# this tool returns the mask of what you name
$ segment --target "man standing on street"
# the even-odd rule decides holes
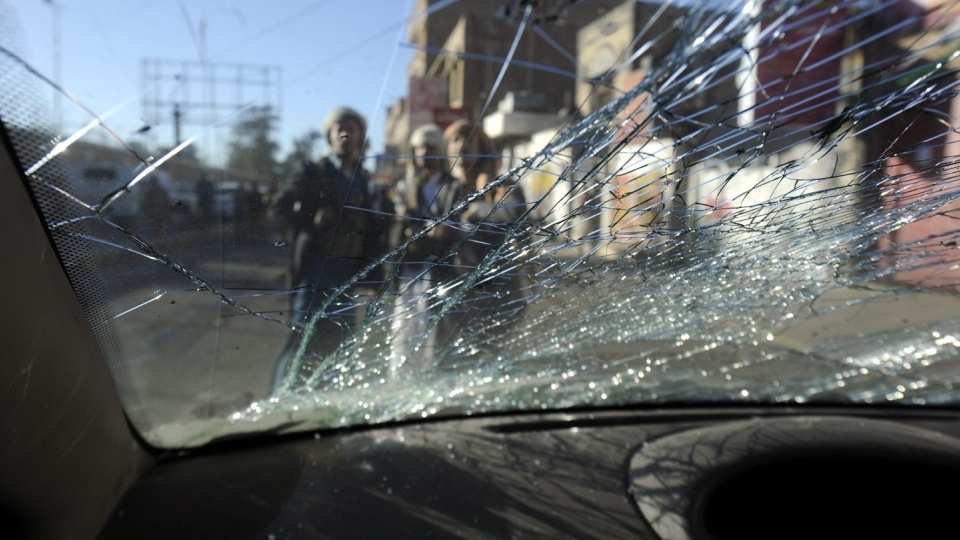
[[[291,373],[295,367],[299,371],[316,365],[333,352],[354,329],[363,305],[357,298],[362,284],[352,285],[343,295],[333,298],[334,293],[358,274],[373,260],[386,252],[389,222],[383,209],[376,207],[384,198],[375,193],[378,188],[362,165],[362,156],[366,141],[366,119],[356,111],[347,107],[337,107],[327,117],[323,126],[330,150],[329,155],[314,162],[305,162],[295,175],[293,183],[277,197],[272,213],[280,225],[283,241],[291,251],[286,285],[292,295],[291,314],[298,327],[287,338],[277,360],[272,387],[275,392],[297,381],[297,373]],[[312,329],[308,322],[332,299]],[[307,335],[312,335],[301,358],[297,358]]]
[[[404,211],[404,240],[409,239],[426,228],[426,232],[410,244],[401,267],[397,313],[394,318],[397,335],[393,345],[398,352],[391,366],[393,372],[405,364],[408,368],[419,369],[435,361],[441,353],[437,349],[447,344],[436,342],[436,335],[430,329],[437,310],[430,307],[438,302],[432,296],[440,289],[439,283],[455,276],[452,268],[455,245],[460,238],[459,232],[453,225],[458,216],[452,216],[445,222],[439,221],[449,213],[463,193],[459,183],[449,172],[442,131],[435,124],[419,126],[411,135],[410,144],[413,154],[414,171],[406,191],[406,207]]]

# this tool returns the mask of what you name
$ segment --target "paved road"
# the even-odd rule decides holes
[[[113,312],[123,314],[114,320],[120,343],[120,356],[128,391],[128,411],[138,425],[147,427],[168,422],[220,416],[246,407],[252,400],[267,397],[278,352],[289,331],[289,294],[284,288],[284,272],[290,246],[278,246],[271,232],[252,228],[214,227],[200,231],[145,231],[143,237],[186,271],[223,293],[235,306],[210,291],[197,291],[198,285],[170,266],[127,255],[102,264],[104,279],[115,292]],[[370,340],[382,340],[390,330],[388,322],[378,326],[380,333]],[[417,321],[403,321],[406,326]]]
[[[103,264],[103,278],[116,293],[112,311],[123,314],[114,320],[129,393],[128,411],[135,420],[148,424],[221,414],[265,395],[277,349],[289,330],[283,323],[265,319],[285,320],[288,298],[283,289],[283,274],[288,254],[286,246],[277,246],[269,231],[227,226],[162,234],[149,231],[142,233],[159,251],[242,307],[260,313],[257,317],[228,304],[213,292],[197,290],[199,286],[180,271],[160,263],[122,254]]]
[[[208,291],[196,291],[196,284],[163,264],[104,264],[104,279],[121,291],[114,300],[114,313],[127,312],[115,320],[129,395],[128,410],[137,425],[146,426],[225,415],[267,395],[277,353],[289,330],[283,323],[266,319],[287,320],[288,297],[283,288],[283,272],[289,247],[276,245],[269,231],[223,227],[200,232],[192,231],[163,235],[156,244],[164,253],[244,307],[260,313],[257,317],[247,314]],[[821,297],[814,306],[820,314],[778,332],[771,344],[803,354],[812,344],[847,337],[875,328],[900,328],[907,312],[910,324],[919,326],[958,316],[958,296],[913,292],[889,296],[880,291],[840,289]],[[536,317],[536,310],[552,308],[548,301],[527,312],[524,317]]]

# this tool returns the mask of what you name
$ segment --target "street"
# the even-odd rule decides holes
[[[284,271],[290,247],[278,244],[270,229],[223,225],[205,228],[143,235],[172,262],[168,264],[122,254],[102,263],[102,277],[109,288],[120,292],[113,297],[115,359],[121,359],[116,375],[127,398],[127,410],[134,423],[145,431],[158,426],[226,416],[268,396],[276,360],[284,339],[290,334],[289,292],[285,290]],[[736,324],[736,315],[707,322],[684,310],[682,301],[649,304],[645,311],[628,312],[603,304],[613,283],[651,284],[675,281],[683,270],[653,261],[637,274],[638,258],[575,261],[575,254],[553,253],[553,264],[535,266],[540,275],[533,291],[537,299],[522,313],[517,332],[500,336],[523,350],[540,347],[543,337],[565,333],[571,340],[583,326],[595,329],[611,324],[616,332],[631,331],[629,341],[655,335],[675,316],[692,334],[699,323],[703,332],[717,332]],[[911,324],[926,325],[951,317],[955,309],[954,298],[933,292],[901,291],[892,296],[893,284],[879,284],[871,288],[842,287],[826,290],[813,301],[796,298],[785,311],[797,316],[748,333],[766,337],[771,348],[806,355],[824,343],[841,343],[846,339],[860,339],[872,329],[895,328],[909,312]],[[365,341],[375,348],[423,324],[414,311],[398,315],[389,304]],[[573,303],[588,303],[596,304],[590,311],[598,320],[579,322],[556,316]],[[499,324],[493,319],[468,329],[482,333],[466,340],[471,346],[486,347],[484,334]],[[757,291],[759,307],[777,304],[771,292]],[[704,280],[692,270],[683,279]],[[407,369],[422,369],[415,360]],[[199,290],[204,282],[215,291]],[[632,281],[624,282],[618,277],[630,275]]]
[[[103,280],[109,290],[117,292],[112,301],[117,349],[113,358],[121,358],[119,378],[127,383],[120,390],[128,390],[127,412],[143,430],[167,423],[224,416],[269,395],[276,359],[288,333],[290,292],[285,289],[284,277],[290,246],[278,244],[272,229],[222,224],[198,229],[154,230],[133,229],[171,261],[169,265],[120,252],[101,262]],[[390,332],[398,332],[390,320],[379,322],[369,340],[385,340]],[[201,284],[183,274],[188,273],[216,291],[198,290]],[[403,319],[402,326],[417,325],[420,321]],[[394,314],[392,305],[385,309],[388,319]],[[548,300],[538,310],[552,304]]]
[[[288,297],[282,292],[287,253],[285,246],[278,246],[268,230],[236,227],[230,224],[193,231],[187,230],[168,235],[143,234],[146,240],[183,269],[178,270],[160,262],[121,255],[118,259],[103,265],[103,278],[110,289],[123,291],[112,299],[118,316],[114,320],[123,373],[119,376],[128,383],[128,412],[135,421],[151,425],[174,420],[215,416],[245,405],[267,393],[276,352],[289,330],[283,323]],[[187,272],[207,284],[217,292],[205,290],[181,272]],[[236,304],[227,304],[218,292]],[[258,313],[251,316],[245,309]]]

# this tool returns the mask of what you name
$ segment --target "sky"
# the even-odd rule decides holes
[[[368,117],[371,149],[382,149],[386,108],[406,93],[406,69],[412,49],[401,46],[406,39],[406,25],[413,8],[413,0],[135,0],[19,0],[3,3],[22,22],[25,59],[39,72],[60,84],[99,115],[107,114],[106,125],[126,139],[143,141],[152,147],[173,145],[172,113],[161,118],[146,118],[140,102],[143,91],[141,72],[142,58],[199,61],[203,53],[209,63],[249,64],[275,66],[281,70],[279,131],[280,157],[290,148],[290,139],[320,126],[327,111],[340,104],[353,106]],[[209,159],[213,148],[223,148],[229,129],[199,125],[184,125],[181,138],[197,137],[198,151]],[[61,131],[68,135],[90,120],[90,115],[63,97],[61,101]],[[226,83],[215,92],[236,95],[234,83]],[[53,89],[46,89],[51,112],[57,109]],[[56,10],[59,14],[59,48],[56,44]],[[59,75],[55,67],[56,49],[60,50]],[[146,123],[152,126],[146,133],[137,133]]]

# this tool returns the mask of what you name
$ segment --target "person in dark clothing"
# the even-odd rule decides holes
[[[139,216],[144,221],[144,226],[153,229],[159,229],[168,221],[172,202],[170,195],[166,188],[162,185],[157,175],[152,175],[145,179],[140,189]]]
[[[202,173],[201,178],[196,185],[197,203],[198,214],[201,220],[205,222],[212,219],[214,210],[214,206],[215,188],[207,173]]]
[[[495,358],[507,332],[520,318],[526,308],[527,285],[522,262],[512,255],[505,243],[509,241],[511,229],[522,226],[526,209],[526,201],[520,188],[512,183],[501,181],[494,189],[488,188],[484,196],[470,203],[460,215],[461,226],[454,266],[459,271],[461,286],[468,287],[460,301],[439,320],[436,330],[438,343],[454,343],[460,340],[470,346],[463,351],[448,346],[442,351],[441,366],[455,368],[464,362],[473,363],[472,356],[478,353]],[[451,125],[444,134],[449,158],[459,173],[462,190],[469,192],[482,190],[497,179],[499,160],[482,128],[462,119]],[[492,252],[505,247],[499,257]]]
[[[331,112],[323,125],[331,153],[315,162],[303,163],[290,186],[279,194],[272,208],[272,215],[279,223],[283,241],[292,250],[287,275],[287,287],[292,292],[291,313],[299,328],[291,333],[282,348],[275,368],[273,390],[277,392],[295,382],[300,371],[308,370],[334,351],[354,329],[363,305],[355,299],[362,295],[365,282],[359,282],[334,299],[335,292],[350,281],[374,260],[385,253],[388,224],[383,218],[383,208],[378,207],[386,198],[379,195],[375,184],[361,164],[366,132],[366,121],[356,110],[341,106]],[[314,326],[311,322],[322,308],[322,313]]]
[[[451,167],[465,190],[472,191],[483,189],[486,185],[497,177],[501,165],[500,158],[495,152],[493,143],[480,126],[466,119],[460,119],[448,126],[443,133],[446,148],[446,153]]]
[[[418,369],[426,365],[436,353],[434,340],[430,328],[431,319],[436,313],[434,296],[440,283],[453,276],[454,246],[460,235],[456,227],[457,216],[447,216],[463,193],[459,182],[450,174],[444,152],[443,134],[437,126],[430,124],[418,127],[411,135],[410,143],[414,156],[414,172],[406,186],[403,214],[404,231],[403,242],[424,233],[409,245],[400,269],[400,280],[395,318],[397,336],[393,343],[397,353],[391,367],[394,371],[404,365]]]

